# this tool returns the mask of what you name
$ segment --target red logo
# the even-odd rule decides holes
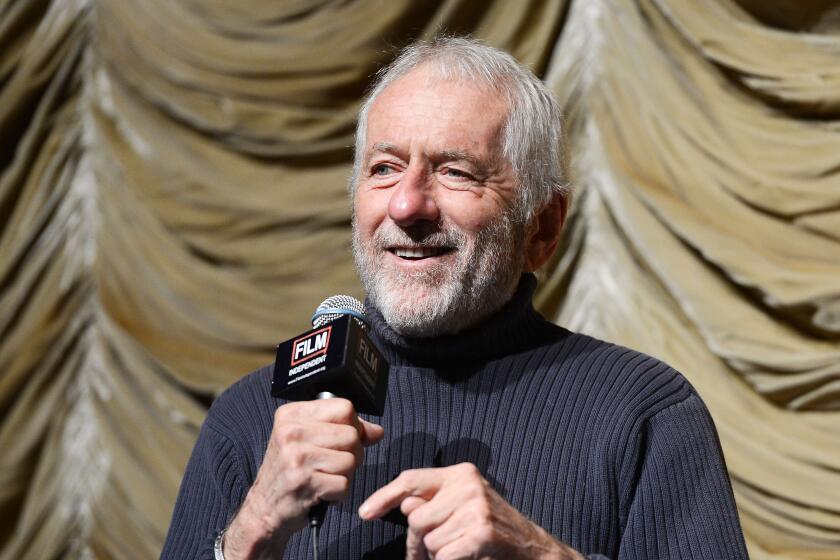
[[[328,349],[331,330],[331,325],[315,331],[293,341],[292,348],[291,366],[294,366],[302,362],[319,355],[326,354]]]

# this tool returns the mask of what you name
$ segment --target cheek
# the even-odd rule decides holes
[[[446,204],[441,206],[441,214],[460,229],[465,232],[470,233],[476,233],[482,230],[501,216],[501,211],[494,206],[483,204],[483,201],[473,198],[469,200],[464,199],[467,197],[460,197],[460,200],[451,200]],[[460,194],[469,194],[467,193],[457,193]]]
[[[380,225],[387,215],[387,208],[388,200],[382,191],[357,192],[354,202],[354,212],[356,227],[360,234],[364,237],[370,237]]]

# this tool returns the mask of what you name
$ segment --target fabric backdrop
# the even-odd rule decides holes
[[[749,547],[754,558],[840,558],[840,35],[840,9],[836,0],[485,0],[356,0],[0,0],[0,559],[144,559],[158,556],[183,470],[207,406],[235,378],[272,359],[273,345],[303,329],[319,300],[334,293],[362,294],[351,262],[346,178],[350,169],[354,115],[372,73],[412,38],[430,37],[441,31],[472,34],[511,52],[543,77],[565,106],[577,195],[561,251],[545,272],[537,303],[557,323],[653,354],[682,370],[704,397],[718,425]]]

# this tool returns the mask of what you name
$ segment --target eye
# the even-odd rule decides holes
[[[448,177],[458,179],[472,179],[472,176],[466,172],[455,168],[447,167],[442,170],[443,174]]]
[[[391,165],[382,163],[384,164],[379,164],[375,165],[372,169],[372,175],[377,176],[384,176],[388,175],[394,171],[393,167]]]

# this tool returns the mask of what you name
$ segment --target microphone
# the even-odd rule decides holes
[[[382,354],[366,333],[367,325],[362,303],[351,296],[337,295],[326,299],[318,307],[312,317],[312,324],[314,328],[277,346],[271,391],[272,396],[293,400],[310,400],[328,398],[336,396],[350,400],[357,411],[379,416],[383,414],[387,387],[388,365]]]
[[[271,391],[272,396],[293,400],[309,400],[341,397],[350,400],[357,411],[378,416],[383,414],[387,387],[388,365],[382,354],[365,332],[367,327],[363,304],[352,296],[335,295],[323,301],[312,316],[312,329],[277,346]],[[320,502],[313,507],[308,515],[313,533],[313,547],[317,559],[317,531],[323,521],[328,506],[328,502]]]

